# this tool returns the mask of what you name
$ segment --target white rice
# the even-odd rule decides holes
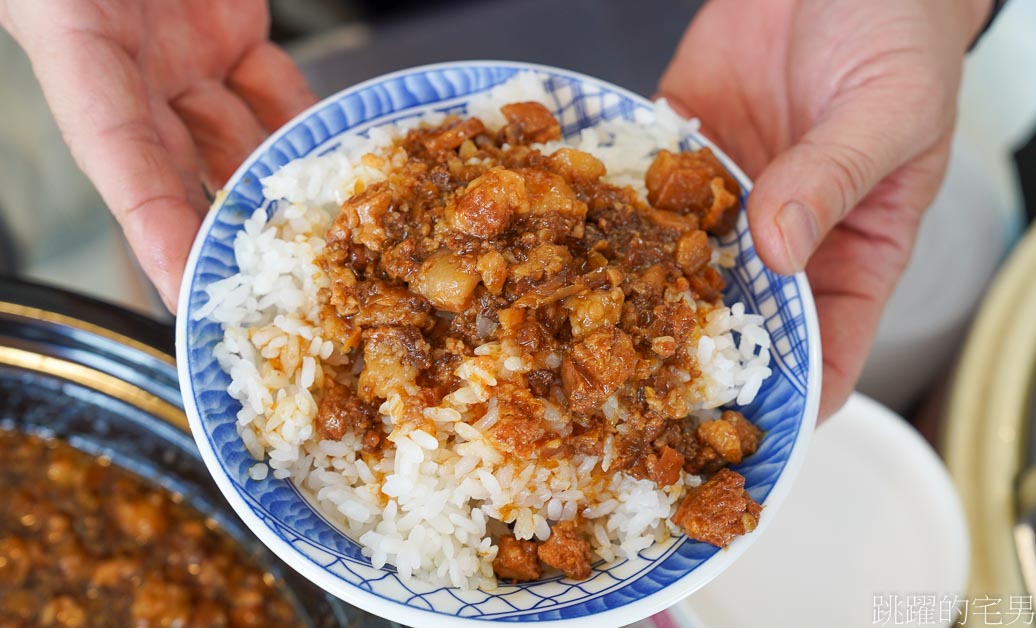
[[[518,539],[547,538],[551,522],[581,517],[597,557],[608,561],[631,555],[680,532],[669,520],[686,489],[701,480],[686,473],[680,482],[663,488],[625,474],[591,473],[596,467],[607,471],[615,453],[609,436],[602,457],[578,456],[564,462],[507,459],[483,437],[497,419],[493,388],[529,366],[496,341],[479,347],[455,372],[466,384],[423,414],[434,422],[434,432],[393,429],[403,412],[404,391],[390,395],[380,409],[391,443],[380,460],[362,459],[356,435],[348,434],[339,441],[320,440],[314,429],[317,401],[328,379],[352,386],[363,364],[349,364],[320,327],[318,293],[329,281],[315,261],[325,245],[323,236],[340,204],[360,188],[384,179],[387,171],[406,157],[401,150],[379,158],[397,135],[420,122],[414,118],[396,129],[372,129],[366,137],[349,136],[335,152],[293,161],[262,181],[266,197],[281,199],[271,219],[258,209],[245,223],[233,245],[240,273],[208,286],[209,302],[193,315],[221,322],[225,334],[214,353],[231,380],[228,393],[242,404],[236,422],[245,447],[258,462],[247,471],[250,479],[288,478],[309,493],[325,514],[361,545],[375,567],[393,564],[401,576],[465,588],[497,586],[491,563],[497,552],[492,532],[509,523]],[[693,350],[701,375],[686,389],[687,406],[704,415],[723,404],[750,404],[769,372],[769,339],[761,316],[747,314],[741,303],[711,311]],[[661,100],[652,113],[638,112],[636,122],[609,122],[573,138],[541,147],[546,154],[563,145],[590,151],[606,164],[608,181],[643,191],[643,174],[658,148],[678,149],[678,137],[697,125],[681,119]],[[538,100],[553,109],[556,105],[533,73],[521,75],[470,102],[468,114],[479,116],[491,129],[505,124],[498,105],[521,100]],[[623,411],[614,396],[605,403],[605,415],[616,416]],[[487,412],[476,417],[470,407],[486,401]],[[548,419],[561,413],[548,405]],[[714,263],[732,263],[716,254]],[[422,120],[438,123],[438,113]]]

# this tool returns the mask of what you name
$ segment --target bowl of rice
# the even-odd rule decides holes
[[[367,611],[409,625],[534,621],[572,625],[625,625],[660,611],[701,587],[734,561],[770,523],[801,465],[819,407],[819,330],[807,280],[771,273],[756,256],[742,206],[752,184],[730,160],[662,101],[655,103],[597,79],[555,68],[512,62],[457,62],[403,70],[347,89],[310,108],[273,135],[246,160],[219,195],[198,236],[186,269],[177,318],[177,360],[184,403],[198,447],[217,484],[241,518],[280,558],[320,587]]]

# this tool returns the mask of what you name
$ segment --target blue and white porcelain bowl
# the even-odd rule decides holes
[[[448,63],[404,70],[351,87],[314,106],[280,129],[250,156],[226,185],[226,196],[209,214],[192,249],[182,288],[177,326],[177,356],[184,403],[196,441],[213,477],[240,517],[279,557],[322,588],[363,609],[408,625],[486,625],[492,622],[552,622],[575,626],[614,626],[632,622],[662,610],[705,584],[737,559],[775,517],[801,465],[818,410],[820,371],[818,327],[810,289],[804,276],[786,277],[769,272],[757,257],[743,213],[736,232],[722,242],[736,254],[737,266],[727,273],[726,301],[744,301],[748,312],[762,314],[772,340],[771,363],[774,372],[744,413],[766,432],[760,450],[735,468],[745,476],[747,490],[764,508],[759,527],[722,550],[680,537],[644,550],[637,557],[597,566],[589,580],[575,582],[558,577],[515,585],[502,584],[493,592],[404,584],[392,568],[374,569],[358,544],[328,523],[290,482],[271,478],[255,482],[247,473],[253,462],[235,428],[235,417],[240,405],[226,393],[229,380],[212,354],[223,333],[219,324],[206,319],[196,320],[190,315],[207,302],[206,287],[239,271],[233,255],[233,238],[257,207],[272,212],[271,199],[264,198],[260,180],[295,158],[332,150],[345,135],[428,110],[464,111],[467,99],[525,71],[542,76],[566,137],[615,117],[632,118],[637,110],[651,109],[649,101],[606,82],[556,68],[518,63],[489,61]],[[721,151],[711,147],[747,193],[751,182]],[[712,144],[696,133],[682,139],[688,149]]]

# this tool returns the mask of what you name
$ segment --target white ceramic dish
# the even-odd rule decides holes
[[[846,406],[818,429],[805,462],[802,476],[767,534],[731,568],[669,612],[676,624],[705,628],[753,628],[764,625],[779,628],[862,628],[878,625],[951,627],[954,602],[963,603],[969,574],[969,546],[966,522],[958,493],[943,463],[931,448],[907,422],[877,402],[855,393]],[[915,620],[907,622],[908,596],[934,595],[930,621],[917,619],[918,606],[914,602]]]

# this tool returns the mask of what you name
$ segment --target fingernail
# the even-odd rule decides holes
[[[815,217],[806,207],[797,202],[789,202],[782,207],[777,216],[776,221],[782,235],[788,260],[795,272],[803,270],[817,243],[819,231]]]

